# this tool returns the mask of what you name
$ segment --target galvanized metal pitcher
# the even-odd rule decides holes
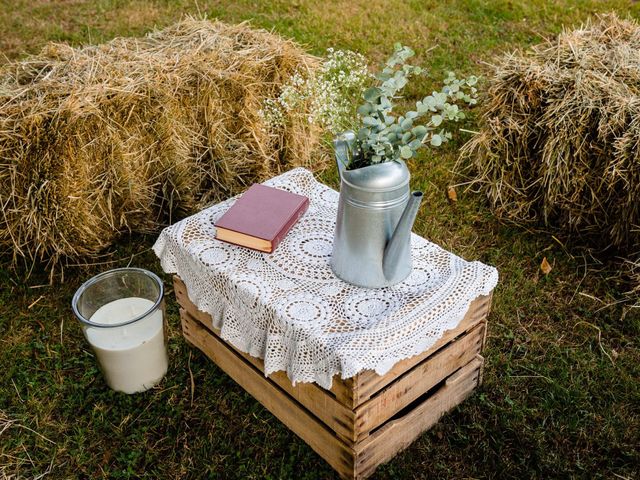
[[[331,261],[332,270],[340,278],[348,282],[362,287],[377,288],[393,285],[402,281],[410,274],[412,268],[410,244],[410,234],[422,197],[422,191],[409,192],[410,174],[404,162],[386,162],[351,170],[345,169],[351,155],[355,136],[353,132],[346,132],[334,140],[335,153],[341,180],[339,203]]]

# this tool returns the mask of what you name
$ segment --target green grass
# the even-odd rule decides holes
[[[452,181],[458,143],[424,155],[411,165],[414,187],[425,189],[425,201],[414,231],[469,259],[478,259],[497,266],[501,275],[490,320],[484,384],[479,391],[398,457],[378,470],[376,478],[637,478],[640,474],[640,315],[613,301],[620,295],[608,272],[582,252],[565,248],[549,236],[502,225],[493,218],[480,195],[458,188],[459,202],[449,205],[444,192]],[[70,309],[70,297],[83,280],[103,269],[131,264],[160,272],[160,266],[149,249],[154,238],[137,236],[121,242],[107,264],[67,270],[63,282],[49,287],[46,273],[35,270],[25,283],[25,271],[10,270],[6,259],[0,268],[0,477],[30,478],[49,472],[50,478],[332,478],[333,472],[323,461],[199,352],[189,348],[181,338],[176,303],[168,296],[171,370],[158,389],[131,397],[114,393],[105,386]],[[106,41],[117,35],[138,35],[178,19],[185,14],[207,14],[230,22],[247,21],[295,38],[317,54],[329,46],[357,49],[377,60],[384,58],[396,40],[422,50],[437,45],[429,55],[420,57],[437,80],[448,68],[464,73],[480,72],[496,53],[526,46],[603,10],[640,16],[640,4],[626,1],[454,0],[448,2],[381,0],[340,2],[282,1],[263,2],[151,1],[101,0],[60,2],[4,0],[0,12],[0,47],[9,60],[37,50],[49,39],[77,44]],[[545,255],[554,269],[544,277],[538,266]],[[322,173],[321,179],[336,187],[335,170]],[[416,95],[430,88],[429,79],[411,89]]]

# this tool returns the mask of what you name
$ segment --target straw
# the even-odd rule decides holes
[[[142,38],[118,38],[104,45],[75,48],[62,44],[48,44],[39,55],[0,67],[0,246],[13,250],[13,262],[43,262],[52,270],[67,263],[91,259],[127,232],[151,232],[209,202],[237,193],[245,187],[296,166],[318,168],[325,160],[314,157],[320,133],[300,115],[290,118],[279,132],[264,128],[259,112],[265,98],[275,98],[293,72],[310,73],[318,61],[293,43],[269,32],[249,28],[246,24],[233,25],[190,18]]]
[[[463,148],[462,156],[473,168],[495,212],[499,217],[523,225],[543,225],[585,244],[636,259],[640,247],[640,27],[636,21],[611,14],[597,17],[576,30],[566,30],[555,39],[547,41],[526,52],[505,54],[493,67],[484,106],[482,131]]]

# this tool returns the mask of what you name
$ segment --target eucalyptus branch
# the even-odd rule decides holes
[[[388,161],[406,160],[415,156],[417,151],[428,143],[433,147],[437,147],[451,139],[453,135],[444,127],[449,123],[458,122],[466,117],[459,105],[473,105],[477,102],[476,77],[472,76],[465,79],[458,79],[451,71],[446,78],[442,89],[427,96],[417,102],[415,110],[406,111],[404,115],[393,116],[393,100],[397,99],[411,77],[423,74],[424,70],[420,67],[407,64],[407,60],[415,53],[408,47],[396,43],[394,53],[387,61],[382,71],[373,77],[380,83],[375,86],[366,89],[362,95],[364,102],[356,109],[362,123],[357,130],[355,154],[348,168],[355,168]],[[429,118],[427,122],[418,123],[424,116]]]

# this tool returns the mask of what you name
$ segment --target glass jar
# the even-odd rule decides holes
[[[154,273],[138,268],[118,268],[99,274],[84,283],[76,292],[72,301],[72,307],[75,315],[81,323],[85,337],[93,349],[107,384],[114,390],[129,393],[142,392],[154,386],[161,381],[168,369],[168,359],[166,347],[164,304],[163,296],[164,290],[162,280]]]

